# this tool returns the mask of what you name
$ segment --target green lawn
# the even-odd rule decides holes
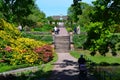
[[[84,50],[79,50],[77,51],[72,51],[71,54],[73,56],[76,58],[79,58],[80,57],[80,53],[81,54],[85,55],[85,57],[93,62],[97,63],[98,64],[103,63],[101,62],[105,62],[111,64],[117,63],[120,64],[120,56],[113,56],[109,53],[108,52],[106,56],[103,56],[98,53],[94,56],[92,56],[90,55],[90,51]]]
[[[53,38],[51,33],[47,34],[49,33],[45,34],[32,34],[32,32],[30,33],[22,32],[22,36],[26,38],[34,39],[38,41],[42,41],[46,42],[50,44],[53,42]],[[45,33],[44,31],[43,33]],[[36,31],[36,33],[37,33],[37,32]]]

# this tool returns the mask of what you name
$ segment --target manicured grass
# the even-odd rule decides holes
[[[38,34],[34,34],[23,32],[22,31],[22,36],[26,38],[34,39],[38,41],[43,41],[48,43],[52,43],[53,41],[53,39],[52,34],[40,34],[42,35]]]
[[[111,64],[117,63],[120,64],[120,56],[113,56],[109,53],[108,52],[106,56],[103,56],[98,53],[94,56],[92,56],[90,55],[90,51],[84,50],[80,50],[78,51],[72,51],[71,54],[73,56],[76,58],[79,58],[80,57],[80,53],[81,54],[85,55],[86,58],[91,60],[91,61],[96,63],[99,64],[103,62],[105,62]]]
[[[16,69],[20,68],[24,68],[29,66],[31,66],[27,64],[19,65],[9,65],[5,63],[0,63],[0,72],[3,72]]]

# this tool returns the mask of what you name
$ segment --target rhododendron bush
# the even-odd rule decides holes
[[[13,65],[22,64],[40,64],[44,62],[49,62],[51,59],[52,61],[53,55],[54,52],[52,47],[46,43],[42,41],[37,41],[33,39],[25,38],[21,37],[21,34],[16,27],[13,26],[15,25],[12,25],[1,19],[0,22],[0,60],[4,60],[8,62],[10,62],[8,63]]]

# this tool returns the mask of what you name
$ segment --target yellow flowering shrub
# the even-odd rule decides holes
[[[9,23],[8,23],[2,19],[0,19],[0,31],[5,31],[6,32],[8,36],[10,36],[15,39],[16,37],[17,39],[20,35],[20,31],[13,25]],[[5,35],[5,37],[6,37],[6,36]]]
[[[52,59],[53,55],[52,56],[53,52],[52,48],[48,45],[46,45],[46,43],[41,41],[37,41],[33,39],[25,38],[21,37],[21,35],[18,29],[9,23],[8,23],[5,21],[1,19],[0,20],[0,53],[4,56],[8,56],[4,58],[8,58],[6,59],[9,60],[10,64],[14,65],[21,64],[41,64],[43,62],[48,62],[48,60]],[[37,52],[35,51],[40,50]],[[0,58],[2,58],[1,56]]]

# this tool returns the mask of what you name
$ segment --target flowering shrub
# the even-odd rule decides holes
[[[3,20],[0,19],[0,54],[1,55],[0,58],[0,59],[4,57],[3,56],[4,56],[5,59],[9,60],[9,63],[13,65],[22,64],[40,64],[44,62],[47,62],[51,60],[53,56],[51,55],[53,55],[53,51],[52,47],[41,41],[37,41],[33,39],[25,38],[21,37],[21,35],[18,29],[16,28],[12,25],[8,23]]]
[[[51,46],[49,45],[45,45],[41,47],[36,47],[34,50],[34,52],[38,54],[38,58],[44,60],[42,61],[46,62],[50,61],[53,57],[53,50]]]

